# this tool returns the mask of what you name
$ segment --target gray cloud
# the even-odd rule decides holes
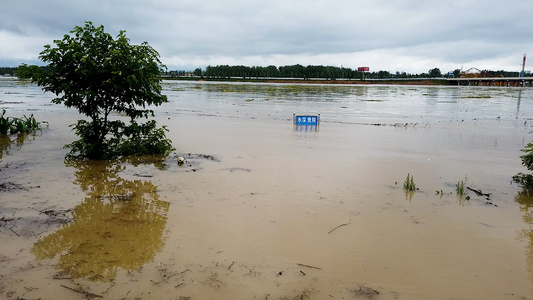
[[[425,72],[430,68],[439,67],[444,71],[483,62],[477,68],[517,70],[522,54],[532,49],[533,23],[530,18],[520,16],[533,9],[533,1],[517,0],[510,5],[495,0],[475,1],[471,0],[453,1],[381,0],[368,1],[346,0],[322,1],[281,0],[263,1],[170,0],[150,1],[107,1],[97,0],[75,1],[34,1],[22,0],[3,3],[0,15],[0,36],[3,45],[0,49],[0,64],[36,61],[43,45],[61,37],[88,19],[96,25],[103,24],[108,32],[114,35],[124,29],[133,43],[147,41],[161,54],[162,60],[170,69],[204,67],[210,64],[254,64],[261,65],[310,64],[341,65],[353,67],[364,64],[375,70],[381,69],[394,71]]]

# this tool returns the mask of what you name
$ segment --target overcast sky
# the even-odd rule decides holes
[[[162,62],[171,70],[192,70],[212,65],[282,66],[295,64],[341,66],[352,68],[367,66],[373,71],[383,70],[393,72],[423,73],[436,66],[444,72],[475,67],[480,69],[520,71],[524,53],[532,53],[525,70],[533,70],[533,0],[502,1],[498,0],[452,0],[444,1],[422,0],[262,0],[82,0],[5,0],[0,6],[0,66],[17,66],[22,63],[41,64],[38,57],[45,44],[52,44],[54,39],[60,39],[76,26],[83,26],[85,21],[92,21],[95,26],[104,25],[106,31],[114,36],[121,30],[126,30],[127,37],[135,44],[146,41],[160,53]]]

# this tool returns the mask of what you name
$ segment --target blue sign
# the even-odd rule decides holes
[[[295,116],[295,125],[312,125],[317,126],[319,123],[319,117],[317,116]]]

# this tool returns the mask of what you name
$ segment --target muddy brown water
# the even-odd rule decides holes
[[[526,171],[519,160],[520,150],[532,140],[533,92],[529,89],[506,88],[288,85],[278,84],[232,84],[164,82],[170,102],[155,109],[158,123],[166,126],[177,150],[166,159],[146,158],[140,161],[64,162],[64,145],[76,139],[68,126],[80,118],[75,111],[49,104],[52,97],[33,85],[3,78],[0,82],[0,108],[5,108],[9,116],[33,115],[50,123],[34,135],[0,140],[2,152],[0,164],[0,298],[102,299],[533,299],[533,200],[510,180],[514,174]],[[292,124],[292,112],[321,113],[319,130],[296,130]],[[420,190],[407,195],[401,186],[409,172]],[[464,180],[466,194],[458,197],[455,184]],[[185,157],[184,165],[177,165],[177,156]],[[479,196],[468,187],[491,196]]]

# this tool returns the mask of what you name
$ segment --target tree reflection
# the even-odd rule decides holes
[[[73,221],[62,228],[38,241],[34,246],[32,250],[38,259],[53,258],[59,255],[58,267],[77,278],[86,277],[92,280],[107,280],[115,278],[117,271],[121,268],[129,270],[135,269],[152,260],[156,253],[163,247],[163,233],[166,223],[169,203],[159,199],[156,187],[150,181],[136,180],[126,180],[120,177],[118,173],[126,169],[124,165],[117,161],[71,161],[66,164],[77,168],[75,182],[88,194],[83,202],[76,206],[73,211]]]
[[[9,150],[11,146],[11,140],[9,136],[7,135],[0,135],[0,159],[2,159],[4,154],[4,153],[9,154]]]
[[[527,247],[527,267],[533,281],[533,191],[525,189],[523,191],[519,192],[515,199],[520,204],[520,208],[524,213],[523,219],[525,223],[529,225],[529,228],[522,231],[521,236],[529,238],[529,243]]]
[[[30,141],[35,140],[37,135],[34,131],[33,133],[21,133],[10,135],[4,134],[0,134],[0,159],[2,159],[4,155],[9,155],[12,145],[16,145],[16,151],[19,151],[22,147],[25,141]]]

